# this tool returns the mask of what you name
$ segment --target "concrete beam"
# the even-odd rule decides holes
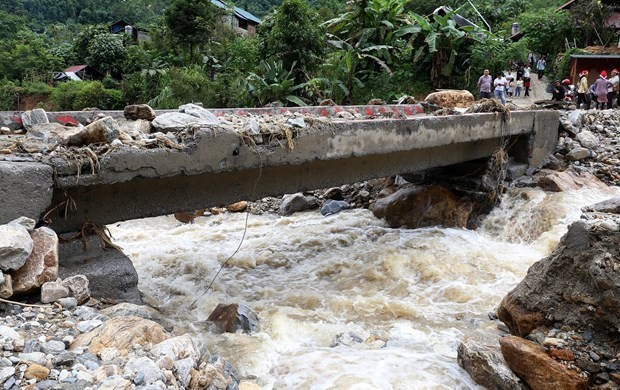
[[[52,227],[59,232],[75,230],[88,221],[103,224],[129,219],[168,214],[181,210],[189,210],[225,204],[240,200],[327,187],[406,172],[420,171],[433,167],[450,165],[489,156],[509,137],[535,134],[533,145],[526,145],[530,156],[538,161],[554,149],[560,115],[555,111],[525,111],[512,113],[505,118],[497,114],[483,114],[396,120],[373,120],[338,122],[317,125],[298,130],[292,150],[277,146],[255,148],[247,145],[236,133],[219,128],[198,130],[194,142],[185,152],[160,149],[142,150],[123,148],[101,160],[101,172],[95,175],[70,175],[59,177],[51,206],[62,204],[70,198],[77,208],[64,217],[64,206],[51,215]]]
[[[0,164],[0,195],[3,200],[0,223],[4,223],[23,215],[37,220],[48,210],[53,229],[62,232],[79,229],[86,222],[106,224],[122,220],[167,214],[177,211],[210,207],[233,202],[333,186],[402,173],[421,171],[429,168],[450,165],[490,156],[507,138],[519,140],[511,149],[511,153],[521,162],[537,168],[556,145],[560,114],[556,111],[518,111],[505,115],[494,113],[438,117],[420,116],[420,105],[406,106],[316,107],[283,110],[298,111],[319,116],[331,116],[342,110],[360,112],[367,120],[345,120],[334,118],[328,121],[306,120],[307,127],[295,129],[292,150],[273,141],[270,145],[251,145],[234,131],[223,127],[197,129],[182,151],[167,149],[138,149],[123,145],[99,161],[101,169],[97,173],[77,172],[76,166],[61,159],[49,159],[47,165],[23,158],[6,157]],[[238,115],[277,113],[278,109],[237,109],[233,110],[214,110],[217,116],[232,113]],[[67,113],[48,113],[51,119],[68,119]],[[15,113],[0,113],[14,119],[18,117]],[[82,121],[94,114],[84,111]],[[120,117],[122,112],[113,112],[113,116]]]

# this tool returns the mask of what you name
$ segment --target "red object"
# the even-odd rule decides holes
[[[604,69],[600,74],[601,77],[606,78],[607,76],[606,72]]]
[[[561,84],[568,85],[570,84],[570,80],[569,79],[565,79],[561,82],[563,83]]]
[[[79,123],[76,119],[69,115],[63,115],[57,117],[56,120],[58,123],[64,126],[77,126],[80,124]]]

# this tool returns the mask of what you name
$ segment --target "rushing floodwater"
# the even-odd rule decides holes
[[[226,214],[196,219],[193,225],[183,225],[171,216],[129,221],[109,226],[113,236],[132,260],[140,276],[140,287],[146,302],[162,310],[176,325],[176,331],[202,335],[210,351],[228,359],[239,369],[242,376],[254,375],[264,389],[469,389],[477,387],[456,362],[456,349],[463,336],[474,330],[492,326],[486,314],[494,310],[503,296],[523,278],[529,266],[552,251],[570,222],[579,218],[581,206],[604,200],[620,192],[587,190],[545,195],[541,190],[513,190],[477,231],[458,229],[428,228],[415,230],[391,229],[366,210],[354,210],[327,217],[315,212],[298,213],[290,217],[249,215],[247,233],[240,251],[229,263],[206,295],[200,295],[220,266],[236,249],[243,234],[246,214]],[[222,334],[205,320],[218,303],[244,303],[260,316],[260,330],[254,334]],[[197,297],[197,309],[188,307]]]

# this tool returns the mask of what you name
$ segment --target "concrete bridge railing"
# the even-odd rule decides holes
[[[516,111],[505,117],[492,113],[437,117],[431,116],[321,122],[295,130],[292,149],[275,145],[254,145],[245,141],[235,132],[223,127],[200,128],[195,131],[193,140],[184,150],[120,148],[100,159],[100,169],[94,174],[79,172],[62,160],[49,165],[25,157],[0,159],[0,194],[4,203],[0,216],[1,224],[23,215],[37,219],[46,214],[56,232],[79,230],[86,221],[101,225],[129,219],[169,214],[177,211],[204,208],[245,200],[332,186],[402,173],[410,173],[491,156],[507,137],[517,141],[511,151],[515,158],[532,167],[539,166],[547,155],[554,150],[557,140],[560,113],[554,111]]]

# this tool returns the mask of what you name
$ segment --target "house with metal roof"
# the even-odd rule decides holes
[[[100,80],[104,76],[89,65],[84,64],[82,65],[77,65],[66,68],[64,71],[54,73],[53,77],[53,81],[69,81],[96,80]]]
[[[599,76],[600,72],[604,70],[610,75],[612,69],[620,69],[620,48],[616,47],[591,46],[585,48],[578,53],[570,54],[571,62],[570,60],[569,78],[574,82],[579,79],[578,75],[584,70],[589,71],[588,80],[589,84],[593,83]]]
[[[130,36],[134,42],[145,41],[151,41],[151,38],[146,29],[140,29],[133,26],[129,23],[123,20],[119,20],[108,27],[109,31],[113,34],[117,34],[124,33]]]
[[[219,0],[211,0],[212,4],[226,12],[226,24],[230,25],[234,30],[244,35],[253,36],[256,34],[256,26],[261,23],[261,20],[257,17],[246,11],[236,6],[231,7]]]

